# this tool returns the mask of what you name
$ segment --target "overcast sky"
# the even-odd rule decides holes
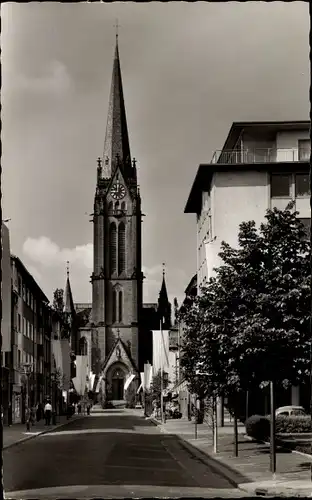
[[[196,271],[196,215],[184,214],[184,207],[199,163],[210,161],[214,150],[221,148],[233,120],[303,120],[309,118],[309,19],[308,4],[303,2],[189,3],[61,4],[63,3],[2,4],[2,63],[3,217],[12,219],[9,225],[12,251],[20,257],[50,299],[56,287],[64,287],[66,275],[66,260],[70,260],[72,289],[76,303],[92,300],[89,279],[92,270],[92,226],[86,213],[92,213],[96,179],[96,160],[103,150],[115,39],[115,17],[119,18],[119,46],[131,151],[138,163],[144,217],[143,230],[143,262],[146,278],[144,297],[149,303],[157,300],[161,279],[161,263],[166,262],[168,291],[171,301],[175,295],[181,299],[191,277]]]

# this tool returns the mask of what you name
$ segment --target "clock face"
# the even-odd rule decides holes
[[[111,196],[115,199],[121,199],[125,196],[126,192],[125,187],[121,184],[118,182],[114,184],[113,185],[111,189]]]

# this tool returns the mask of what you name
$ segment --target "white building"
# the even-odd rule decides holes
[[[199,293],[201,287],[213,275],[213,269],[222,263],[218,256],[222,240],[236,248],[239,225],[242,221],[255,220],[257,227],[265,220],[266,209],[276,207],[283,210],[291,200],[295,200],[295,207],[308,228],[311,221],[309,194],[309,164],[311,147],[309,135],[310,121],[293,121],[291,122],[234,122],[222,149],[214,153],[211,163],[199,165],[185,209],[185,213],[195,213],[197,222],[197,284]],[[299,396],[297,389],[293,389],[291,398],[293,404],[298,404]]]

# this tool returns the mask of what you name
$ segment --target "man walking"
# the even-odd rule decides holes
[[[44,408],[45,418],[45,425],[50,425],[52,410],[52,406],[50,402],[48,400]]]

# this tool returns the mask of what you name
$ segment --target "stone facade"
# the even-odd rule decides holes
[[[92,368],[95,373],[104,380],[103,393],[107,395],[106,386],[112,386],[111,379],[119,366],[118,378],[125,381],[131,373],[138,375],[139,365],[139,332],[141,319],[142,301],[141,238],[141,202],[136,173],[135,160],[131,162],[121,78],[118,45],[116,46],[107,125],[104,148],[104,157],[98,161],[96,193],[95,195],[93,221],[94,225],[94,267],[92,277],[92,318],[91,322]],[[112,353],[119,345],[121,357],[115,359]],[[119,392],[117,399],[122,399]]]

